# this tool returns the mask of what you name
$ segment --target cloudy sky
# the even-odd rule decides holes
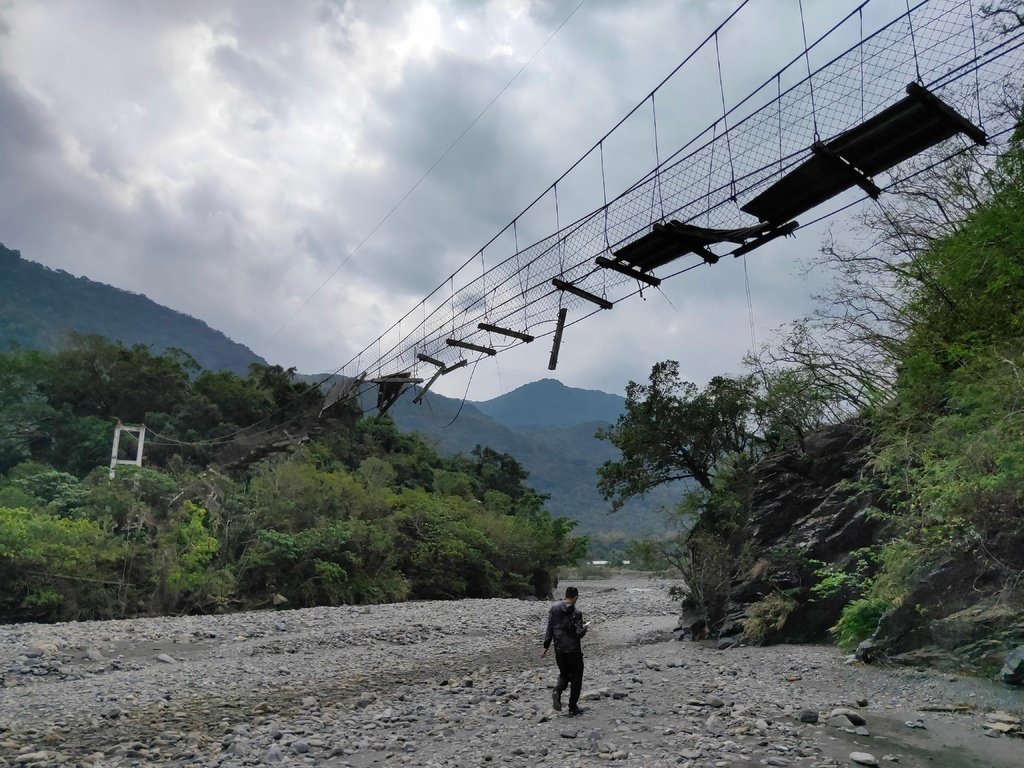
[[[735,0],[359,0],[258,1],[0,0],[0,241],[28,259],[136,292],[205,321],[275,363],[314,373],[336,369],[419,300],[528,204],[658,82],[739,3]],[[732,259],[667,282],[662,293],[652,292],[569,330],[556,376],[568,385],[622,393],[628,379],[643,380],[656,360],[678,359],[686,376],[701,383],[716,373],[734,370],[752,342],[742,262]],[[802,48],[796,0],[753,0],[722,43],[727,99],[734,101]],[[808,288],[797,263],[819,247],[823,228],[757,251],[747,260],[757,340],[808,309]],[[473,377],[469,399],[484,400],[547,375],[548,341],[483,362]],[[662,143],[672,150],[712,121],[722,106],[711,97],[672,111],[671,124],[659,124]],[[812,38],[855,6],[852,0],[809,0],[807,23]],[[354,250],[527,62],[525,69],[378,231],[352,256]],[[445,377],[443,393],[461,396],[468,378]]]

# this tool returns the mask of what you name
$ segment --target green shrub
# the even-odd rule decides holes
[[[116,615],[117,591],[122,585],[120,580],[121,544],[92,521],[64,518],[39,510],[0,507],[0,583],[5,584],[0,600],[0,614],[8,619],[59,620]]]
[[[872,635],[876,629],[880,618],[891,606],[890,602],[882,598],[873,597],[854,600],[845,607],[839,620],[835,626],[830,629],[836,640],[837,645],[845,652],[849,653],[856,649],[858,644]]]
[[[760,644],[764,642],[772,631],[781,630],[790,615],[797,606],[797,600],[792,596],[782,592],[775,592],[768,595],[758,602],[752,604],[748,610],[747,618],[743,622],[744,634],[749,641]]]

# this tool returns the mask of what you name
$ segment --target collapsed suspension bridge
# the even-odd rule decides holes
[[[667,280],[727,256],[742,257],[769,242],[899,185],[892,171],[903,162],[925,152],[935,163],[986,143],[1000,143],[1017,127],[1015,114],[1005,103],[1022,94],[1024,27],[1016,14],[995,12],[981,0],[863,0],[813,42],[808,42],[799,0],[802,51],[732,106],[727,102],[722,60],[730,54],[727,33],[752,2],[744,1],[649,94],[537,198],[405,315],[317,387],[335,380],[316,411],[261,422],[217,440],[222,466],[237,466],[310,437],[323,427],[316,420],[376,388],[377,411],[384,414],[407,390],[416,389],[419,403],[438,378],[514,347],[552,336],[548,365],[554,370],[565,329]],[[614,193],[622,135],[634,134],[641,116],[653,149],[653,164]],[[708,126],[669,151],[670,127],[684,112],[709,103],[718,105]]]
[[[976,0],[923,0],[870,29],[864,29],[877,0],[863,1],[816,40],[809,44],[792,60],[736,104],[726,105],[721,39],[750,1],[745,0],[682,64],[538,198],[419,303],[336,372],[341,377],[324,399],[324,410],[368,387],[377,387],[377,409],[383,414],[409,388],[418,388],[417,402],[439,377],[510,348],[553,336],[548,368],[555,369],[564,329],[670,278],[728,256],[740,257],[807,224],[797,219],[814,211],[816,221],[837,211],[824,206],[851,190],[862,198],[876,198],[892,184],[878,175],[942,143],[946,157],[1005,137],[1014,127],[1013,116],[994,107],[1008,90],[1019,89],[1024,28],[1008,30]],[[672,132],[657,123],[658,108],[667,114],[673,87],[687,78],[709,80],[707,70],[695,71],[700,55],[714,63],[721,109],[703,131],[661,156]],[[619,132],[629,130],[629,118],[650,109],[655,166],[623,191],[610,198],[606,169]],[[572,189],[576,205],[589,193],[594,201],[585,214],[563,224],[559,201]],[[555,221],[552,233],[523,245],[520,240],[540,216]],[[812,58],[828,60],[812,68]]]

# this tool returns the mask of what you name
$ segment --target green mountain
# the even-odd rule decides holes
[[[490,401],[464,402],[429,392],[422,405],[414,405],[411,393],[405,393],[389,412],[400,430],[417,432],[432,441],[442,455],[469,454],[478,443],[515,457],[529,473],[527,484],[550,497],[548,507],[555,515],[564,515],[579,521],[579,532],[628,538],[664,532],[666,526],[660,509],[675,506],[686,487],[680,484],[657,489],[644,499],[633,500],[613,516],[596,488],[597,468],[606,461],[618,458],[618,451],[611,444],[593,437],[598,427],[610,424],[624,408],[624,398],[606,393],[567,387],[554,379],[547,379],[526,385]],[[375,393],[370,392],[363,404],[365,411],[375,407]]]
[[[491,400],[472,403],[479,410],[505,426],[541,425],[546,426],[574,426],[594,421],[613,423],[623,413],[625,401],[623,397],[598,391],[568,387],[554,379],[542,379],[525,385]]]
[[[159,305],[143,295],[126,291],[22,259],[19,251],[7,249],[0,243],[0,349],[8,349],[12,343],[28,348],[55,352],[69,331],[85,334],[97,334],[129,345],[144,344],[158,353],[174,347],[184,349],[206,370],[227,370],[244,375],[251,363],[267,364],[265,360],[243,345],[233,341],[201,320]]]

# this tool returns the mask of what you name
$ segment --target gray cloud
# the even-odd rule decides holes
[[[1,77],[0,82],[0,148],[6,164],[16,162],[19,157],[30,156],[53,151],[55,141],[46,124],[41,105],[16,85],[10,77]]]
[[[469,0],[277,3],[216,1],[178,3],[12,4],[0,11],[0,240],[30,259],[149,295],[154,300],[201,318],[273,361],[310,371],[333,370],[409,309],[495,234],[595,141],[732,8],[716,1],[628,3],[589,0],[379,231],[324,285],[328,278],[575,7],[575,0],[547,0],[518,4]],[[742,264],[734,262],[686,276],[570,329],[557,375],[570,385],[622,392],[627,379],[644,379],[655,361],[673,357],[695,381],[737,366],[750,338]],[[791,54],[799,34],[789,2],[756,3],[734,38],[745,54],[731,58],[724,74],[731,99]],[[804,233],[754,255],[748,265],[758,334],[805,311],[807,287],[790,273],[794,254],[814,251],[817,235]],[[717,74],[703,74],[658,105],[659,141],[667,153],[717,118]],[[480,365],[470,397],[481,400],[547,374],[548,338]],[[607,179],[611,196],[654,165],[651,116],[641,112],[607,149]],[[600,203],[600,175],[594,163],[561,188],[560,206],[568,219]],[[519,229],[523,245],[551,232],[555,217],[547,199]],[[437,389],[460,396],[467,380],[452,374]],[[512,248],[508,237],[484,254],[490,264]],[[755,50],[750,39],[769,39],[772,50]]]

